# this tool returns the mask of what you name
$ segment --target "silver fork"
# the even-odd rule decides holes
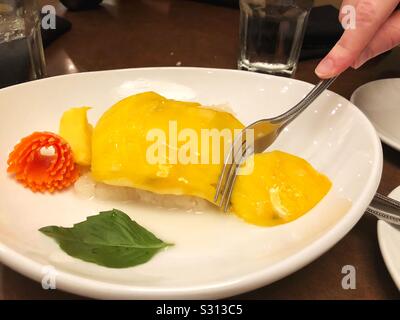
[[[284,128],[298,116],[326,89],[338,78],[336,77],[329,79],[320,81],[299,103],[281,115],[271,118],[257,121],[243,129],[240,134],[236,137],[224,161],[224,165],[217,185],[214,202],[226,212],[229,208],[230,200],[234,184],[237,176],[237,172],[240,165],[245,159],[255,153],[260,153],[264,151],[273,143]],[[248,139],[253,141],[249,142],[246,137],[248,130],[252,130],[254,139]]]
[[[375,215],[378,219],[383,220],[391,224],[400,225],[400,202],[380,194],[376,193],[371,203],[365,212]]]
[[[241,133],[235,140],[225,160],[223,169],[219,179],[215,196],[214,202],[222,208],[223,206],[225,213],[229,206],[231,195],[235,181],[238,168],[245,158],[253,154],[262,152],[270,146],[275,140],[281,131],[303,111],[326,89],[337,79],[333,78],[319,82],[296,106],[286,112],[276,117],[258,121],[243,129]],[[375,216],[380,219],[392,224],[400,225],[400,202],[380,194],[376,193],[366,212]],[[245,134],[246,129],[254,129],[254,143],[243,149],[247,142]]]

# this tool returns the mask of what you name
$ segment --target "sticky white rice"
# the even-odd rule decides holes
[[[116,201],[133,201],[151,205],[168,209],[182,209],[188,211],[202,211],[206,209],[217,208],[204,199],[203,199],[192,196],[182,195],[168,195],[158,194],[148,191],[127,187],[119,187],[97,182],[92,179],[90,172],[86,172],[75,182],[74,187],[75,191],[79,196],[87,199],[96,198],[101,200]],[[233,114],[235,114],[229,104],[219,104],[215,105],[205,106],[204,107]]]
[[[81,197],[87,199],[96,198],[100,200],[113,201],[130,201],[153,205],[154,206],[169,209],[182,209],[186,211],[201,211],[212,208],[214,206],[207,201],[193,196],[177,195],[166,195],[158,194],[148,191],[127,187],[121,187],[104,184],[94,181],[89,173],[85,173],[75,182],[74,187],[76,193]]]

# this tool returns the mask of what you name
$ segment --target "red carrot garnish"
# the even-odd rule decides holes
[[[9,155],[7,172],[14,175],[15,179],[35,192],[43,192],[47,191],[51,193],[57,190],[61,190],[68,187],[76,181],[79,176],[79,170],[77,166],[74,162],[72,151],[69,145],[64,139],[57,135],[49,132],[36,132],[24,138],[15,146],[13,151]]]

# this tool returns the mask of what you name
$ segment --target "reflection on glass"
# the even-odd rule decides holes
[[[0,88],[27,81],[45,77],[45,63],[40,28],[40,22],[39,13],[37,9],[36,0],[0,0]]]
[[[238,67],[245,70],[262,72],[287,76],[292,76],[296,70],[308,17],[314,0],[240,0],[240,8],[241,12],[240,25],[240,55],[238,61]]]

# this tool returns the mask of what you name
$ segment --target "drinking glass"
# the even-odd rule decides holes
[[[46,73],[45,68],[45,61],[41,36],[40,21],[40,17],[37,5],[36,0],[0,0],[0,88],[31,80],[44,77]]]
[[[241,69],[285,76],[293,76],[296,70],[306,27],[309,14],[313,5],[313,0],[240,0],[240,55],[238,61],[238,68]]]

